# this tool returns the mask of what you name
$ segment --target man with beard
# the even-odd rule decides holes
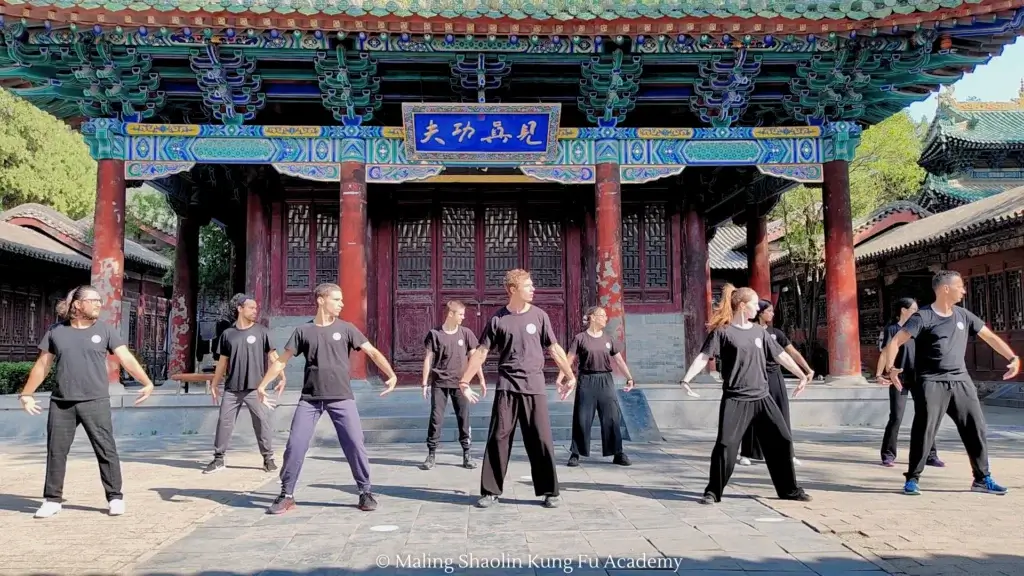
[[[269,472],[277,470],[272,447],[272,437],[271,412],[259,399],[255,392],[270,363],[277,359],[277,353],[271,345],[267,328],[257,323],[258,307],[254,298],[244,294],[236,294],[230,301],[230,313],[236,317],[234,323],[225,328],[216,340],[215,351],[218,356],[218,361],[211,385],[213,400],[216,405],[219,395],[219,384],[223,380],[224,386],[215,441],[214,460],[203,470],[204,475],[224,470],[224,456],[228,448],[235,423],[243,405],[248,409],[263,461],[263,470]],[[283,372],[276,388],[279,397],[287,383]]]

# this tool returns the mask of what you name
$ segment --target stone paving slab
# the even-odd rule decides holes
[[[809,504],[775,500],[764,465],[739,468],[722,504],[710,507],[695,503],[704,488],[711,441],[704,432],[669,435],[667,442],[628,445],[634,467],[612,466],[608,459],[584,459],[581,468],[566,468],[567,446],[557,447],[564,506],[545,510],[533,493],[525,452],[516,447],[502,504],[486,511],[471,507],[479,488],[479,470],[462,470],[457,447],[444,445],[436,469],[425,472],[416,468],[424,455],[423,445],[389,445],[369,447],[380,509],[370,514],[355,509],[357,497],[348,466],[336,448],[311,449],[297,492],[299,508],[277,518],[264,513],[279,489],[275,476],[258,470],[260,459],[249,434],[237,433],[226,471],[205,477],[199,471],[209,458],[212,438],[195,436],[120,441],[128,514],[117,519],[106,516],[96,465],[87,442],[78,441],[69,464],[65,511],[50,520],[33,520],[45,467],[41,443],[10,443],[0,446],[0,574],[339,574],[395,575],[466,574],[689,575],[792,574],[829,575],[931,574],[1024,575],[1024,522],[1020,518],[1024,479],[1024,448],[1009,414],[995,422],[990,462],[997,479],[1012,490],[1003,497],[969,493],[970,472],[955,431],[948,426],[940,435],[939,450],[949,467],[925,471],[920,498],[900,495],[902,469],[877,466],[880,431],[852,429],[798,430],[799,478],[816,499]],[[905,459],[907,437],[902,435],[900,458]]]

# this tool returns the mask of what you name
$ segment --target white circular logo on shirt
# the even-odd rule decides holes
[[[337,332],[335,332],[334,334],[333,332],[332,338],[336,341],[340,341],[341,339],[341,334]]]
[[[774,340],[777,340],[777,335],[775,334],[771,334],[771,338]]]
[[[464,346],[464,341],[463,339],[459,339],[457,343],[460,347]]]
[[[964,330],[965,327],[963,323],[959,321],[956,324],[958,329],[960,330]]]
[[[527,332],[530,334],[534,334],[537,332],[537,328],[534,324],[530,323],[526,327]]]
[[[254,335],[250,335],[246,338],[246,342],[250,344],[254,344],[256,342],[256,338]]]
[[[91,337],[91,341],[96,344],[100,343],[102,339],[100,335],[96,334],[98,335],[94,335]]]
[[[605,347],[610,350],[611,348],[612,347],[610,342],[606,342]]]
[[[755,338],[755,340],[754,342],[756,347],[761,348],[762,348],[762,340],[759,338]]]

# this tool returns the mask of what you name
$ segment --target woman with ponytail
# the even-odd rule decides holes
[[[623,451],[621,429],[621,415],[612,374],[613,362],[627,378],[624,390],[628,392],[634,388],[634,381],[617,344],[609,335],[603,332],[608,320],[606,311],[601,306],[593,306],[587,310],[584,320],[587,330],[576,335],[566,350],[568,363],[571,367],[575,359],[579,358],[579,379],[574,401],[571,454],[567,466],[578,467],[580,456],[590,457],[590,436],[595,410],[601,423],[602,453],[603,457],[614,456],[613,463],[624,466],[632,465],[629,458]],[[572,387],[563,388],[562,382],[566,375],[560,371],[555,383],[564,401],[572,391]]]
[[[750,321],[758,314],[758,294],[750,288],[736,288],[728,283],[724,288],[721,301],[713,311],[708,334],[701,351],[691,364],[683,380],[686,385],[702,370],[711,357],[718,356],[721,360],[720,368],[723,379],[723,392],[719,413],[718,434],[711,458],[710,479],[700,503],[709,505],[719,502],[734,470],[743,435],[753,423],[756,427],[756,438],[762,448],[772,481],[780,499],[810,501],[811,497],[797,485],[793,460],[793,442],[785,418],[769,392],[766,359],[768,355],[800,379],[793,396],[799,395],[807,385],[807,376],[789,354],[772,338],[764,327]]]
[[[902,370],[901,377],[905,385],[898,391],[894,385],[889,385],[890,415],[883,436],[881,451],[882,466],[893,467],[897,454],[898,435],[905,409],[907,393],[914,394],[916,385],[915,370],[915,350],[914,339],[909,339],[899,350],[893,365]],[[904,297],[897,300],[894,306],[895,312],[889,324],[884,328],[879,337],[879,347],[880,353],[876,369],[876,376],[880,381],[887,360],[886,347],[904,325],[918,310],[918,304],[914,298]],[[933,443],[926,461],[927,465],[944,468],[945,464],[938,457],[935,445]]]
[[[796,361],[806,373],[809,382],[813,377],[813,371],[807,362],[782,331],[772,325],[774,317],[774,309],[772,303],[767,300],[759,300],[758,305],[758,312],[753,321],[766,330],[770,338],[776,341],[782,349]],[[772,356],[766,354],[766,361],[769,393],[783,414],[788,430],[792,431],[787,389],[780,365]],[[752,425],[744,436],[741,446],[739,465],[750,465],[752,460],[763,460],[763,453],[759,444],[756,439],[756,431]],[[793,461],[795,466],[800,466],[800,461],[794,457]]]
[[[31,371],[20,396],[23,409],[34,416],[42,412],[33,395],[52,367],[56,368],[56,389],[51,393],[47,421],[47,462],[43,495],[44,501],[36,513],[37,518],[49,518],[61,511],[67,458],[79,425],[83,427],[94,449],[111,516],[125,513],[119,458],[113,434],[107,364],[108,354],[113,354],[128,372],[144,385],[135,404],[141,403],[151,395],[154,386],[116,331],[104,322],[98,322],[102,303],[99,292],[93,286],[80,286],[71,292],[65,301],[57,305],[59,321],[44,334],[39,346],[40,354]]]

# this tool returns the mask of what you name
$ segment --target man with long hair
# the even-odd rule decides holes
[[[709,333],[700,352],[689,367],[683,381],[688,384],[704,367],[710,358],[720,355],[723,392],[720,408],[717,439],[711,458],[710,479],[700,503],[709,505],[720,502],[725,488],[734,470],[743,435],[751,425],[755,426],[755,438],[761,447],[773,484],[780,499],[810,501],[811,497],[797,484],[793,459],[793,444],[792,437],[782,412],[770,395],[768,380],[766,353],[800,379],[793,396],[799,395],[806,388],[807,376],[793,359],[762,326],[751,322],[758,312],[758,295],[750,288],[736,288],[728,283],[723,289],[722,298],[709,323]]]
[[[425,351],[422,380],[423,396],[431,399],[431,412],[429,420],[427,437],[428,455],[421,468],[425,470],[433,469],[436,461],[436,449],[439,443],[445,411],[450,397],[455,412],[459,430],[459,438],[463,451],[463,468],[472,469],[476,467],[470,456],[471,436],[469,405],[476,402],[476,396],[469,388],[463,389],[459,387],[459,379],[470,357],[478,345],[477,338],[470,329],[462,325],[465,314],[465,304],[454,299],[446,304],[446,318],[441,326],[429,331],[424,341]],[[482,394],[486,395],[485,377],[481,367],[477,374],[481,387]]]
[[[359,490],[359,510],[370,511],[377,509],[377,500],[371,492],[369,461],[366,453],[360,419],[350,381],[350,352],[363,351],[387,377],[382,397],[393,391],[397,383],[397,377],[386,359],[354,325],[339,318],[343,304],[341,288],[336,284],[324,283],[316,287],[317,313],[313,320],[296,328],[285,346],[284,352],[273,362],[257,388],[260,401],[273,408],[273,403],[267,396],[266,387],[282,374],[288,361],[294,356],[302,354],[306,361],[301,397],[294,413],[281,472],[282,491],[267,511],[271,514],[281,514],[295,508],[294,492],[306,453],[309,449],[317,422],[324,413],[328,414],[336,430],[340,444]]]
[[[211,387],[214,404],[221,398],[213,461],[202,471],[205,475],[225,469],[224,457],[229,445],[234,426],[242,407],[247,407],[263,459],[263,470],[268,472],[277,471],[272,445],[273,431],[270,412],[255,392],[268,367],[278,356],[270,342],[268,330],[258,322],[258,305],[253,297],[245,294],[236,294],[229,303],[229,312],[234,318],[234,323],[227,326],[215,340],[215,352],[218,358]],[[286,384],[286,378],[283,372],[276,389],[279,398]],[[219,386],[224,381],[224,392],[220,395]]]
[[[469,381],[482,367],[490,350],[499,351],[498,377],[482,471],[481,496],[476,505],[485,508],[497,503],[502,492],[516,426],[520,427],[530,463],[535,495],[544,497],[544,506],[551,508],[559,506],[559,492],[544,373],[544,350],[548,352],[561,371],[568,376],[567,386],[574,388],[576,381],[564,350],[556,340],[548,314],[531,304],[534,296],[534,287],[529,273],[518,268],[506,272],[504,284],[509,299],[507,304],[490,318],[481,336],[479,346],[464,371],[459,386],[464,389],[469,388]]]
[[[63,306],[57,308],[64,316],[44,334],[38,346],[40,352],[19,398],[25,411],[34,416],[42,411],[32,396],[55,364],[57,387],[51,393],[47,424],[47,461],[43,503],[35,514],[36,518],[49,518],[61,511],[67,458],[79,424],[83,427],[91,443],[98,462],[101,479],[108,503],[108,513],[113,516],[124,514],[125,507],[119,458],[113,432],[107,365],[107,354],[113,354],[130,374],[143,384],[135,404],[143,403],[152,393],[154,385],[116,331],[107,324],[99,321],[102,300],[96,288],[85,285],[72,290]]]
[[[931,283],[936,298],[930,306],[918,310],[888,344],[885,350],[886,364],[885,377],[898,390],[902,389],[900,378],[901,369],[895,367],[899,349],[911,339],[915,340],[915,370],[920,394],[913,395],[915,414],[912,426],[910,452],[904,494],[920,495],[918,483],[944,414],[948,414],[955,423],[970,459],[973,475],[972,491],[1004,495],[1008,490],[996,483],[990,475],[987,450],[987,428],[975,386],[966,367],[965,359],[968,336],[977,335],[1008,361],[1004,380],[1010,380],[1018,374],[1021,360],[1002,339],[990,330],[978,316],[957,305],[966,293],[962,276],[954,271],[944,270],[936,273]]]

